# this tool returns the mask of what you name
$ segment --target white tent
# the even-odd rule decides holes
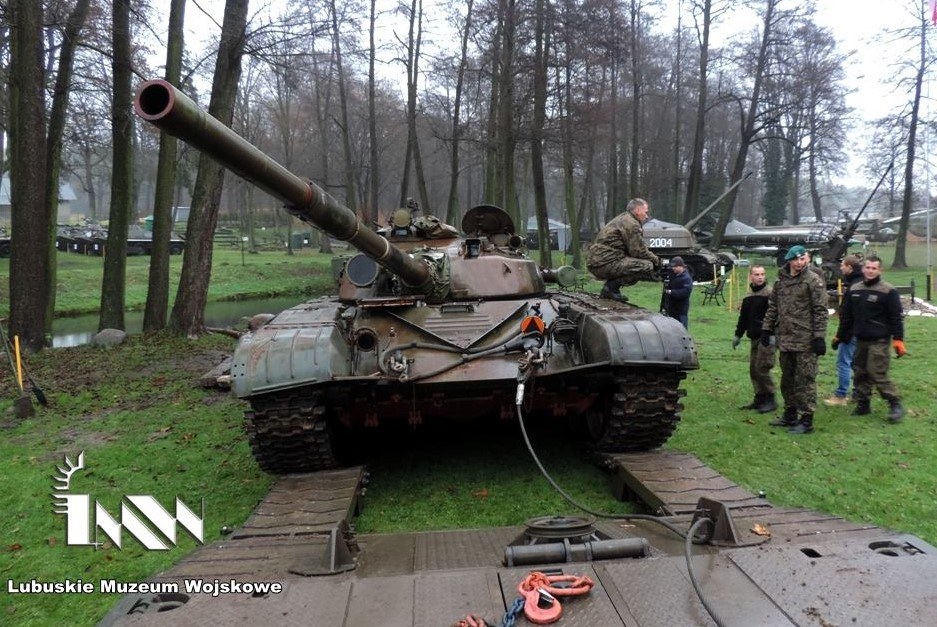
[[[555,240],[560,251],[566,251],[568,247],[571,236],[571,227],[561,221],[550,218],[548,221],[548,226],[551,236],[551,240]],[[537,221],[536,217],[530,217],[527,222],[528,239],[532,232],[536,237],[537,231]]]

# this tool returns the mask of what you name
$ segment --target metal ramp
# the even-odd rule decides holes
[[[471,612],[496,625],[517,596],[517,584],[531,569],[589,576],[596,582],[589,595],[560,600],[564,609],[558,627],[715,625],[692,588],[680,537],[649,521],[607,520],[594,525],[604,538],[646,538],[651,556],[506,568],[501,565],[505,547],[524,530],[519,527],[356,536],[346,547],[354,557],[354,569],[325,576],[303,577],[293,567],[301,555],[323,554],[328,539],[338,526],[337,511],[353,515],[358,499],[336,496],[360,484],[364,469],[353,469],[348,476],[337,473],[318,483],[319,473],[280,482],[245,525],[227,541],[204,547],[153,581],[184,583],[188,580],[278,581],[284,588],[279,594],[190,594],[126,595],[100,624],[105,625],[311,625],[317,627],[413,627],[450,625]],[[937,550],[918,538],[808,510],[775,507],[754,495],[755,507],[744,497],[729,508],[736,527],[747,538],[757,524],[772,534],[767,544],[737,548],[696,546],[692,558],[698,581],[724,625],[785,625],[930,626],[937,615]],[[693,513],[687,512],[665,518],[680,527],[688,528]],[[661,473],[673,473],[673,454],[660,456]],[[693,470],[701,484],[718,485],[708,472]],[[683,456],[683,468],[695,468],[692,456]],[[641,461],[650,473],[652,454]],[[634,492],[653,493],[644,483]],[[522,615],[516,624],[530,624]],[[322,489],[330,481],[335,490]]]

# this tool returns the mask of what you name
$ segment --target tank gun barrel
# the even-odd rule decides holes
[[[360,222],[354,212],[316,185],[293,174],[219,121],[206,113],[193,101],[165,80],[150,80],[140,86],[134,101],[134,110],[139,117],[206,154],[231,171],[285,203],[287,210],[300,219],[353,246],[399,277],[412,288],[428,287],[431,283],[431,274],[426,264],[406,254],[383,237]]]
[[[721,201],[732,191],[751,176],[754,172],[750,171],[724,191],[719,197],[699,213],[699,214],[684,225],[687,229],[692,230],[699,222],[705,216]]]

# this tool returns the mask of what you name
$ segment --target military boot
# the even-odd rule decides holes
[[[856,406],[851,415],[858,416],[867,415],[871,413],[870,403],[869,399],[857,399]]]
[[[758,408],[763,401],[763,395],[759,394],[755,394],[753,399],[751,403],[747,405],[741,407],[738,409],[747,410],[753,410]]]
[[[794,434],[809,434],[813,432],[813,413],[805,413],[801,415],[799,422],[795,425],[788,429],[788,432]]]
[[[775,420],[769,422],[769,426],[794,427],[798,422],[797,413],[797,409],[793,407],[786,407],[782,416],[779,417]]]
[[[887,418],[890,423],[897,423],[901,421],[904,414],[904,410],[897,398],[889,399],[889,403],[890,409]]]
[[[755,409],[760,413],[769,413],[776,410],[777,406],[774,394],[763,394],[761,401]]]
[[[627,302],[628,300],[626,296],[624,296],[620,293],[621,281],[615,280],[610,280],[605,282],[599,294],[600,298],[603,298],[613,300],[620,302]]]

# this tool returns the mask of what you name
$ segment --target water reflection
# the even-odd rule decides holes
[[[211,327],[230,327],[244,328],[243,319],[259,313],[278,313],[303,301],[301,296],[284,297],[226,302],[211,302],[207,304],[205,314],[205,325]],[[99,320],[98,313],[74,317],[56,318],[53,323],[53,333],[52,344],[54,348],[70,347],[89,343],[96,332]],[[143,318],[143,311],[133,311],[124,313],[126,331],[130,334],[138,334],[142,332]]]

